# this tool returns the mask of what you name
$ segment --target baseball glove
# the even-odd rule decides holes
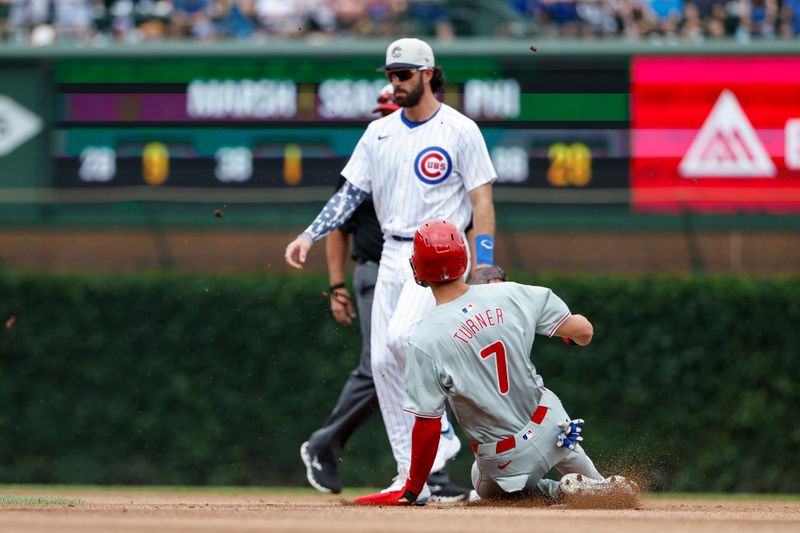
[[[500,267],[496,265],[481,267],[477,268],[470,272],[467,282],[472,285],[485,284],[495,282],[507,281],[508,277],[504,270]]]

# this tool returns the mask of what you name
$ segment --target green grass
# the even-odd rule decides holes
[[[42,506],[56,505],[63,506],[80,506],[88,504],[84,500],[60,497],[38,496],[30,496],[8,495],[0,494],[0,506],[29,506],[33,505]]]

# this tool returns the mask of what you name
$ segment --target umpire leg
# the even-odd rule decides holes
[[[308,441],[309,455],[317,458],[321,465],[335,474],[337,458],[348,439],[357,428],[364,424],[378,408],[378,401],[372,376],[370,354],[371,332],[371,314],[374,292],[378,269],[378,263],[366,262],[356,266],[354,273],[354,286],[362,336],[362,347],[359,365],[350,374],[331,413],[323,426],[312,434]],[[336,487],[328,487],[340,490],[340,482],[336,476]]]

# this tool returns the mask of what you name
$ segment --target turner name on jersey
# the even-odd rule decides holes
[[[406,237],[412,237],[418,227],[427,220],[440,217],[451,221],[463,230],[467,226],[472,212],[469,191],[495,180],[496,174],[483,138],[475,122],[444,103],[429,120],[421,122],[409,121],[402,110],[370,123],[342,172],[343,176],[355,186],[372,194],[375,208],[385,234]]]
[[[504,324],[505,320],[502,308],[498,308],[492,309],[487,309],[474,315],[463,322],[453,334],[453,338],[467,344],[474,338],[476,334],[485,329]]]

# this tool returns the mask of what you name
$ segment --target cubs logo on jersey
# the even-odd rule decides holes
[[[433,146],[424,149],[417,155],[414,165],[414,169],[417,176],[422,182],[431,185],[439,184],[446,180],[449,176],[452,170],[452,161],[448,152],[442,148],[437,146]]]

